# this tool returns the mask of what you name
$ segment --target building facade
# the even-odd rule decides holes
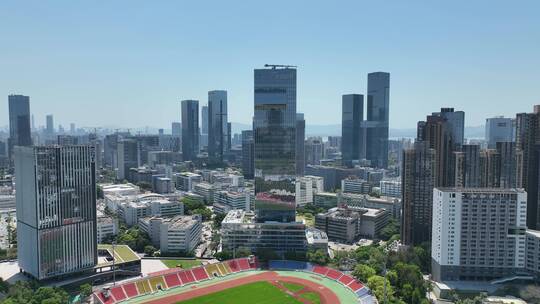
[[[94,151],[92,146],[43,146],[39,147],[16,147],[15,152],[15,167],[17,182],[17,222],[18,262],[21,269],[38,280],[47,279],[92,269],[97,263],[96,208],[96,196]]]
[[[367,121],[365,122],[366,130],[366,159],[370,161],[372,166],[380,168],[386,168],[388,164],[388,148],[389,126],[389,104],[390,82],[390,74],[383,72],[368,73],[367,115]]]
[[[208,156],[211,161],[219,162],[223,162],[224,155],[228,152],[229,148],[228,138],[229,136],[228,132],[227,91],[221,90],[208,91]]]
[[[182,128],[182,153],[184,161],[191,161],[195,160],[198,154],[199,150],[199,104],[198,100],[184,100],[181,102]]]
[[[30,121],[30,106],[29,102],[30,98],[28,96],[18,95],[8,95],[9,113],[9,128],[8,151],[8,155],[12,163],[13,161],[13,148],[16,146],[31,146],[32,144]]]
[[[495,149],[498,142],[512,142],[514,139],[514,135],[515,131],[514,126],[514,120],[511,118],[505,118],[501,116],[501,117],[486,118],[485,131],[485,140],[487,141],[487,145],[489,149]]]
[[[348,94],[342,96],[342,133],[341,142],[342,162],[344,166],[352,167],[354,161],[359,161],[364,158],[364,139],[362,126],[363,120],[364,100],[364,96],[360,94]]]

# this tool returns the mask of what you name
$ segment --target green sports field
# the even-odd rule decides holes
[[[256,282],[232,288],[219,292],[191,299],[186,301],[179,302],[176,304],[213,304],[217,303],[224,304],[249,304],[253,303],[270,304],[280,303],[281,304],[302,304],[293,297],[285,293],[277,287],[267,282]]]

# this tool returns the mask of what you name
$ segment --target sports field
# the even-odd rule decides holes
[[[261,281],[235,287],[220,292],[214,293],[184,301],[178,302],[176,303],[187,304],[211,304],[215,303],[228,304],[252,303],[271,304],[279,303],[286,304],[298,304],[303,303],[297,300],[293,296],[286,293],[283,290],[268,282]]]

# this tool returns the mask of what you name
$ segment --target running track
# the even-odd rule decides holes
[[[296,283],[303,285],[310,289],[319,293],[321,300],[321,304],[339,304],[340,302],[336,294],[326,287],[311,281],[295,277],[281,276],[274,272],[266,272],[259,274],[253,275],[216,284],[199,288],[194,285],[192,290],[186,291],[179,294],[168,296],[154,300],[150,300],[144,303],[151,304],[173,304],[178,302],[220,291],[249,283],[261,281],[273,281],[277,280],[285,282]]]

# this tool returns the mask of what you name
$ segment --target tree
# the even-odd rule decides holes
[[[144,253],[148,256],[153,256],[153,255],[157,250],[154,246],[150,245],[146,245],[144,248]]]
[[[379,234],[380,239],[387,241],[394,236],[394,235],[399,234],[399,226],[396,220],[395,219],[391,219],[381,230]]]
[[[367,282],[368,287],[369,287],[380,303],[383,303],[385,296],[385,281],[386,283],[386,299],[391,302],[395,301],[394,294],[394,290],[389,281],[383,277],[378,275],[374,275],[369,278]]]
[[[352,273],[354,277],[358,280],[364,282],[368,282],[369,278],[375,275],[376,275],[376,271],[371,267],[367,265],[362,264],[358,264],[354,269],[353,273]]]
[[[232,258],[232,254],[228,251],[223,250],[220,252],[218,252],[214,254],[214,257],[219,260],[221,261],[226,260],[228,260]]]
[[[203,221],[207,221],[211,219],[212,215],[212,211],[206,207],[197,209],[191,211],[190,214],[194,215],[197,214],[201,215]]]
[[[104,194],[103,189],[100,185],[97,185],[96,188],[97,188],[96,191],[97,197],[98,199],[102,199],[104,198]]]
[[[92,293],[92,286],[89,284],[87,283],[80,286],[80,292],[81,296],[85,298],[91,295]]]
[[[221,228],[221,224],[226,215],[227,214],[221,213],[217,213],[219,214],[215,214],[213,218],[213,222],[212,226],[214,230],[220,229]]]
[[[308,251],[307,256],[307,260],[310,262],[321,265],[325,265],[329,263],[329,258],[325,250],[321,249],[316,249],[318,250],[312,250]]]
[[[148,182],[142,181],[138,183],[137,182],[137,186],[141,189],[147,191],[151,191],[152,189],[152,184]]]

